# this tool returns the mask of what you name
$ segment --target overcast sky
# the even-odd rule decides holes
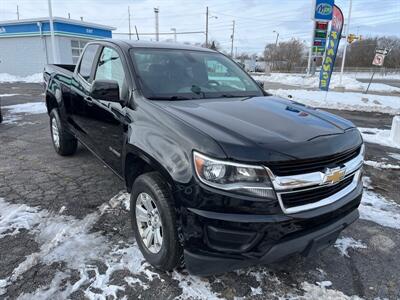
[[[116,32],[128,32],[128,6],[130,6],[132,28],[135,24],[140,32],[153,33],[155,29],[154,13],[153,8],[158,7],[160,11],[160,32],[171,32],[171,28],[176,28],[177,32],[190,31],[205,31],[205,12],[208,5],[210,13],[209,29],[210,39],[217,39],[226,50],[230,49],[230,37],[232,30],[232,20],[236,21],[235,41],[234,46],[239,53],[243,51],[251,52],[261,52],[267,42],[275,42],[276,35],[274,30],[280,33],[279,40],[287,40],[293,37],[309,42],[311,34],[312,22],[310,18],[312,0],[217,0],[211,1],[187,0],[64,0],[53,0],[53,16],[66,17],[71,13],[71,18],[78,19],[82,17],[86,21],[110,25],[117,28]],[[400,37],[400,0],[353,0],[353,9],[350,27],[351,31],[365,36],[384,35],[394,35]],[[19,4],[20,18],[27,18],[42,17],[48,14],[47,0],[0,0],[0,20],[16,19],[16,8]],[[179,35],[177,41],[204,42],[205,38],[204,32],[199,34]],[[346,19],[348,14],[349,0],[335,0],[336,4],[341,7]],[[127,38],[127,36],[114,34],[114,38]],[[161,40],[171,38],[172,36],[161,36]],[[154,39],[154,36],[147,36],[142,39]]]

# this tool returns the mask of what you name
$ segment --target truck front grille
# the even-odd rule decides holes
[[[286,208],[290,208],[310,204],[315,203],[331,196],[337,193],[351,184],[353,180],[355,175],[354,174],[341,181],[336,184],[332,185],[317,187],[312,188],[304,190],[304,189],[296,191],[297,190],[285,193],[279,193],[283,204]]]
[[[303,174],[313,172],[323,171],[327,168],[334,166],[339,166],[344,163],[358,156],[360,152],[361,146],[354,149],[348,151],[333,155],[319,158],[289,161],[270,163],[266,164],[269,169],[277,176],[283,176]]]

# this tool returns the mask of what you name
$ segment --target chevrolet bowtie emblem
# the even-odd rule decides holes
[[[340,181],[344,178],[345,174],[345,170],[344,168],[342,169],[338,167],[339,168],[329,169],[326,170],[324,178],[323,183],[328,183],[332,184],[336,183]]]

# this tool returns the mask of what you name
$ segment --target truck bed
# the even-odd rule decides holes
[[[51,75],[51,74],[56,73],[60,73],[68,77],[72,77],[72,75],[75,69],[76,65],[74,64],[49,64],[45,66],[44,71],[44,78],[46,82],[47,82]]]

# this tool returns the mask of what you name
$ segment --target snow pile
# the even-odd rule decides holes
[[[369,128],[357,127],[360,131],[365,142],[370,143],[378,144],[383,146],[395,148],[399,148],[400,150],[400,145],[394,143],[391,138],[390,134],[390,130],[379,129],[375,128]]]
[[[400,205],[394,202],[395,201],[390,201],[379,195],[369,190],[365,190],[363,194],[361,204],[359,208],[360,214],[360,218],[371,221],[380,225],[383,226],[396,229],[400,229]]]
[[[331,91],[327,93],[323,91],[292,90],[279,89],[277,90],[268,90],[269,93],[285,98],[288,98],[288,94],[292,96],[291,100],[299,102],[303,104],[315,107],[333,109],[356,111],[379,112],[393,114],[400,113],[400,101],[399,97],[393,96],[372,95],[370,94],[366,95],[361,93],[348,92],[344,93]]]
[[[36,83],[42,83],[43,81],[43,75],[42,73],[38,73],[31,75],[23,77],[13,75],[5,73],[0,73],[0,83],[10,83],[17,82]]]
[[[306,88],[319,88],[319,76],[307,76],[303,74],[277,73],[273,73],[269,76],[265,75],[252,75],[254,79],[262,81],[279,83],[288,85],[301,87]],[[342,85],[340,85],[340,74],[334,74],[331,79],[330,84],[330,89],[336,88],[340,86],[344,86],[346,90],[364,91],[367,89],[368,83],[363,83],[351,76],[344,74],[342,80]],[[369,89],[370,91],[383,92],[400,92],[400,88],[380,83],[372,83]]]
[[[344,237],[337,239],[334,246],[339,250],[342,256],[344,256],[349,257],[348,250],[349,248],[356,249],[366,249],[367,247],[366,245],[359,240],[356,240],[350,237]]]
[[[400,169],[400,165],[387,164],[383,162],[371,161],[372,160],[368,160],[364,161],[365,166],[366,165],[371,166],[378,169]]]

